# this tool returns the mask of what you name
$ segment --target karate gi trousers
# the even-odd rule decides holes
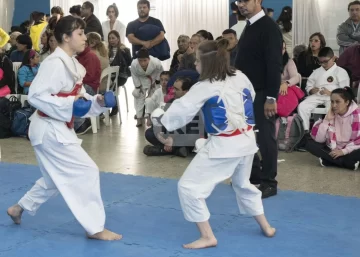
[[[34,146],[36,157],[43,177],[36,181],[36,183],[25,195],[19,202],[20,206],[31,215],[35,215],[40,206],[48,200],[60,193],[73,214],[78,221],[89,235],[93,235],[104,230],[105,218],[105,213],[100,191],[100,184],[98,167],[79,144],[71,144],[65,145],[58,142],[54,128],[49,124],[45,132],[42,144]]]
[[[310,119],[312,111],[320,105],[325,105],[328,112],[329,108],[330,110],[331,104],[330,96],[313,94],[307,97],[304,101],[299,104],[298,109],[298,113],[302,119],[303,120],[303,124],[304,130],[305,130],[309,131],[310,127]]]
[[[229,158],[209,158],[206,148],[201,148],[200,150],[188,167],[178,183],[178,192],[181,205],[185,219],[191,222],[203,222],[208,221],[210,217],[210,213],[207,207],[205,199],[210,196],[216,185],[231,177],[232,179],[232,185],[235,192],[238,205],[241,214],[252,216],[257,216],[264,213],[261,196],[262,194],[255,186],[251,184],[249,180],[251,172],[254,154],[248,155],[243,157]]]

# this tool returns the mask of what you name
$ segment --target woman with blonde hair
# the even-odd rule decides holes
[[[91,49],[98,57],[101,63],[101,70],[103,70],[109,66],[108,51],[104,43],[105,42],[102,42],[100,34],[99,34],[95,32],[91,32],[86,35],[87,39],[87,43]]]
[[[86,35],[87,39],[87,43],[93,52],[96,54],[100,61],[101,67],[101,72],[105,69],[110,66],[108,55],[108,51],[104,43],[105,42],[102,42],[100,34],[99,34],[95,32],[91,32]],[[100,89],[99,87],[100,92],[107,90],[106,89],[106,82],[107,78],[104,78],[101,82]]]

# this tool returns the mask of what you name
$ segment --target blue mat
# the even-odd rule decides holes
[[[177,194],[177,181],[173,180],[105,173],[101,174],[102,195],[106,209],[107,217],[106,226],[111,229],[124,235],[123,240],[116,242],[102,242],[85,239],[84,232],[72,215],[60,196],[43,205],[36,216],[32,217],[27,214],[23,215],[23,222],[20,226],[14,225],[6,214],[6,208],[18,201],[40,176],[37,166],[0,163],[0,203],[3,210],[0,214],[0,256],[65,257],[97,256],[136,257],[178,257],[185,256],[228,257],[233,256],[250,257],[295,257],[299,256],[320,257],[360,257],[360,251],[360,199],[355,198],[286,191],[280,191],[278,196],[264,200],[265,210],[268,218],[278,231],[275,238],[269,239],[262,236],[258,227],[253,219],[240,216],[236,205],[235,196],[229,185],[219,185],[208,200],[209,209],[212,211],[211,222],[219,243],[218,247],[204,250],[190,250],[182,249],[181,245],[197,239],[198,233],[194,225],[185,221],[181,212]]]

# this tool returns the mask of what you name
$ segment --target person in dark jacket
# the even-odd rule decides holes
[[[104,38],[102,28],[102,26],[98,18],[93,14],[94,10],[94,6],[91,2],[87,1],[85,2],[84,2],[81,8],[81,17],[83,17],[85,22],[86,22],[85,33],[86,34],[90,32],[95,32],[101,35],[102,41]]]
[[[168,132],[165,128],[153,126],[146,130],[145,137],[148,142],[152,144],[145,146],[143,151],[145,155],[150,156],[172,155],[176,155],[182,157],[187,157],[190,152],[194,148],[196,140],[200,138],[205,136],[204,125],[200,115],[196,115],[191,123],[187,124],[184,128],[180,129],[173,133]],[[175,91],[175,97],[165,105],[164,110],[165,111],[168,109],[173,101],[180,98],[186,94],[194,84],[190,78],[182,77],[177,79],[174,85]],[[172,137],[172,146],[165,146],[164,144],[165,138],[169,138]]]
[[[252,179],[254,174],[258,174],[257,179],[250,182],[253,184],[260,184],[259,190],[262,191],[262,198],[266,198],[277,194],[277,165],[278,149],[276,135],[275,116],[277,112],[277,106],[276,102],[279,92],[281,81],[281,75],[283,67],[282,59],[283,39],[279,26],[263,11],[261,4],[262,0],[239,0],[238,4],[241,14],[247,18],[247,25],[240,38],[238,45],[235,67],[244,73],[249,79],[253,85],[256,93],[254,104],[255,120],[258,131],[257,136],[257,140],[261,154],[262,160],[261,164],[259,156],[255,154],[252,173]]]
[[[186,51],[188,50],[189,46],[190,40],[189,36],[185,35],[180,35],[178,38],[177,42],[178,46],[178,50],[174,53],[172,61],[170,67],[170,72],[173,73],[173,74],[177,72],[180,64],[181,59]]]
[[[234,67],[237,53],[237,42],[238,44],[237,34],[235,30],[231,29],[228,29],[224,31],[223,30],[222,37],[228,40],[229,42],[229,48],[228,50],[230,54],[230,65]]]
[[[121,37],[118,31],[113,30],[109,32],[108,37],[109,47],[108,45],[109,53],[109,58],[110,66],[118,66],[120,67],[118,79],[118,87],[122,86],[126,84],[127,80],[131,75],[130,69],[129,67],[132,61],[132,57],[130,51],[130,49],[125,46],[121,41]],[[111,110],[110,116],[115,116],[118,112],[118,107],[116,106]]]

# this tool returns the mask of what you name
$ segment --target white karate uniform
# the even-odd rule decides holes
[[[159,108],[160,106],[164,104],[164,94],[162,89],[161,87],[157,89],[156,89],[152,96],[145,99],[145,116],[147,116],[152,113],[155,109]]]
[[[133,60],[131,67],[131,72],[133,81],[135,88],[133,93],[134,97],[134,102],[136,113],[137,118],[142,118],[144,113],[145,99],[148,93],[150,97],[152,92],[147,92],[150,90],[156,90],[160,86],[155,84],[155,81],[160,81],[160,75],[163,71],[163,67],[159,59],[154,57],[150,56],[150,60],[146,71],[141,67],[137,59]],[[141,87],[143,93],[138,93]]]
[[[180,180],[178,184],[178,191],[181,205],[184,213],[185,219],[191,222],[203,222],[208,220],[210,216],[205,200],[211,193],[217,184],[231,177],[237,200],[238,205],[241,213],[253,216],[264,214],[261,196],[261,192],[249,182],[254,154],[258,151],[254,132],[251,128],[247,133],[228,137],[210,135],[202,147],[197,144],[197,154],[188,167]],[[184,126],[192,120],[208,99],[220,95],[225,103],[228,124],[225,132],[233,131],[239,127],[237,124],[241,124],[244,119],[242,101],[238,99],[243,98],[241,93],[244,88],[248,88],[251,92],[252,99],[255,99],[255,92],[251,83],[245,75],[238,70],[236,76],[227,77],[225,81],[216,81],[212,83],[205,81],[200,82],[193,86],[187,94],[173,102],[162,118],[161,121],[168,131],[173,131]]]
[[[90,236],[104,230],[105,214],[100,191],[99,171],[97,166],[83,149],[81,143],[73,129],[69,129],[65,123],[71,120],[73,112],[73,104],[75,96],[63,97],[54,96],[60,92],[71,92],[75,84],[81,82],[86,72],[85,68],[74,58],[69,57],[61,48],[57,48],[54,53],[43,62],[29,90],[28,100],[31,105],[50,116],[46,118],[39,116],[37,112],[32,116],[29,131],[29,138],[34,149],[42,176],[25,196],[19,201],[19,205],[33,216],[40,206],[52,197],[60,193],[76,218]],[[82,88],[85,98],[92,101],[92,106],[86,117],[103,113],[106,109],[97,103],[97,96],[91,96]]]
[[[116,30],[119,33],[120,37],[121,43],[125,44],[125,42],[126,26],[118,20],[116,20],[113,26],[113,28],[112,30]],[[109,20],[102,22],[102,27],[104,39],[105,42],[108,42],[108,35],[110,31],[111,31],[110,24],[110,20]]]
[[[317,69],[312,73],[308,79],[307,83],[306,90],[308,94],[315,86],[321,90],[321,88],[325,88],[331,92],[332,91],[338,88],[342,88],[350,86],[350,79],[347,72],[342,68],[334,64],[330,69],[326,70],[322,67]],[[305,130],[310,130],[310,119],[312,111],[319,105],[325,105],[327,110],[329,110],[331,106],[330,96],[322,95],[318,92],[319,93],[308,96],[304,101],[299,104],[298,108],[298,112],[303,121],[303,125]]]

